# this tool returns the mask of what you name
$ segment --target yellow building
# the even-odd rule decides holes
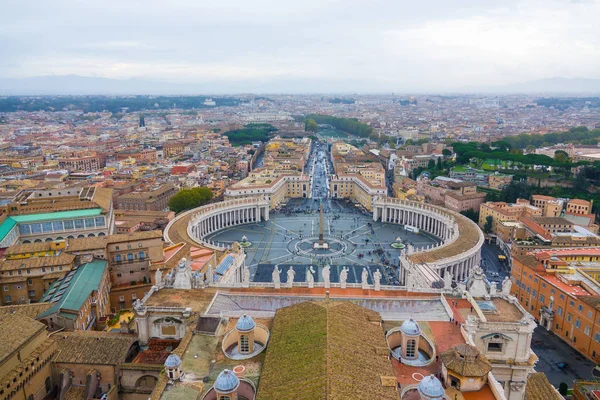
[[[0,348],[0,400],[21,400],[40,399],[50,396],[54,389],[55,383],[52,378],[52,361],[57,351],[56,343],[48,336],[45,325],[19,312],[6,312],[6,308],[2,308],[0,318],[0,337],[2,338]]]

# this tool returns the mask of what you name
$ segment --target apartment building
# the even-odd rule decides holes
[[[116,199],[116,208],[121,210],[142,211],[163,211],[168,210],[168,202],[178,191],[172,183],[167,183],[148,189],[150,190],[139,190],[123,194]]]
[[[543,327],[553,332],[582,354],[596,362],[600,361],[600,286],[597,281],[600,276],[600,247],[580,249],[551,249],[513,256],[512,275],[513,282],[512,293],[527,310],[531,312]]]

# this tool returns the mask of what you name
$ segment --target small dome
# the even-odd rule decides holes
[[[428,400],[439,400],[444,399],[445,391],[440,381],[433,375],[425,376],[418,385],[417,389],[421,398]]]
[[[254,329],[256,325],[253,319],[249,316],[245,314],[238,320],[238,321],[236,325],[236,330],[244,332],[248,332],[253,330]]]
[[[421,330],[417,322],[411,318],[409,319],[404,321],[401,326],[400,329],[404,334],[411,336],[417,336],[421,334]]]
[[[164,364],[165,368],[175,368],[180,366],[181,365],[181,361],[180,357],[175,354],[170,354],[167,358]]]
[[[218,376],[214,384],[214,388],[217,392],[225,394],[234,392],[238,387],[240,383],[239,378],[231,371],[225,368]]]

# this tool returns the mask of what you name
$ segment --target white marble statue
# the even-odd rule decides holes
[[[288,288],[292,288],[295,275],[295,272],[292,266],[291,268],[291,265],[287,272],[287,280],[286,285]]]
[[[343,290],[344,289],[346,288],[348,273],[348,269],[347,267],[343,267],[341,272],[340,273],[340,286]]]
[[[451,272],[447,272],[444,277],[444,289],[451,289],[451,287],[453,279],[453,275]]]
[[[363,289],[369,289],[368,280],[368,272],[366,268],[364,266],[361,277],[362,290]]]
[[[315,272],[312,266],[310,266],[308,272],[307,270],[306,279],[309,288],[314,288],[314,274]]]
[[[490,282],[489,289],[490,293],[489,291],[490,296],[493,296],[497,294],[497,282]]]
[[[243,275],[243,279],[242,284],[243,282],[243,287],[249,287],[250,279],[250,272],[249,268],[245,267],[242,267],[243,271],[242,270]]]
[[[155,273],[155,284],[156,286],[161,287],[162,285],[162,273],[160,269],[157,269]]]
[[[330,287],[330,267],[329,265],[325,265],[323,268],[321,273],[323,278],[324,284],[326,289],[329,289]]]
[[[505,295],[510,295],[511,288],[512,286],[512,282],[510,278],[506,276],[502,283],[502,294]]]
[[[374,283],[374,288],[377,292],[378,291],[381,289],[381,281],[382,275],[379,269],[378,268],[374,274],[373,273]]]
[[[274,284],[276,289],[279,289],[281,285],[280,276],[281,271],[278,267],[278,265],[276,265],[273,270],[272,275],[272,280]]]

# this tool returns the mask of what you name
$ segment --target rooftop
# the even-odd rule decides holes
[[[101,260],[93,260],[93,261],[82,265],[69,272],[65,277],[54,282],[49,288],[42,298],[41,302],[55,302],[56,304],[39,315],[39,319],[65,310],[70,310],[79,311],[92,292],[99,289],[102,278],[107,268],[107,261]],[[66,314],[63,316],[76,319],[78,314]]]
[[[62,332],[54,336],[58,346],[58,352],[53,362],[58,363],[94,364],[101,365],[115,365],[125,362],[130,348],[138,338],[134,335],[93,331],[75,331],[73,332]]]
[[[3,340],[0,340],[0,365],[12,354],[28,342],[35,335],[46,330],[46,326],[43,324],[30,318],[17,313],[9,313],[0,316],[0,336]]]
[[[298,397],[305,399],[398,399],[396,388],[382,385],[382,377],[395,375],[387,356],[389,352],[382,327],[376,323],[380,320],[379,314],[348,302],[323,302],[305,302],[278,310],[273,323],[271,341],[268,348],[262,373],[257,399],[289,398]]]

